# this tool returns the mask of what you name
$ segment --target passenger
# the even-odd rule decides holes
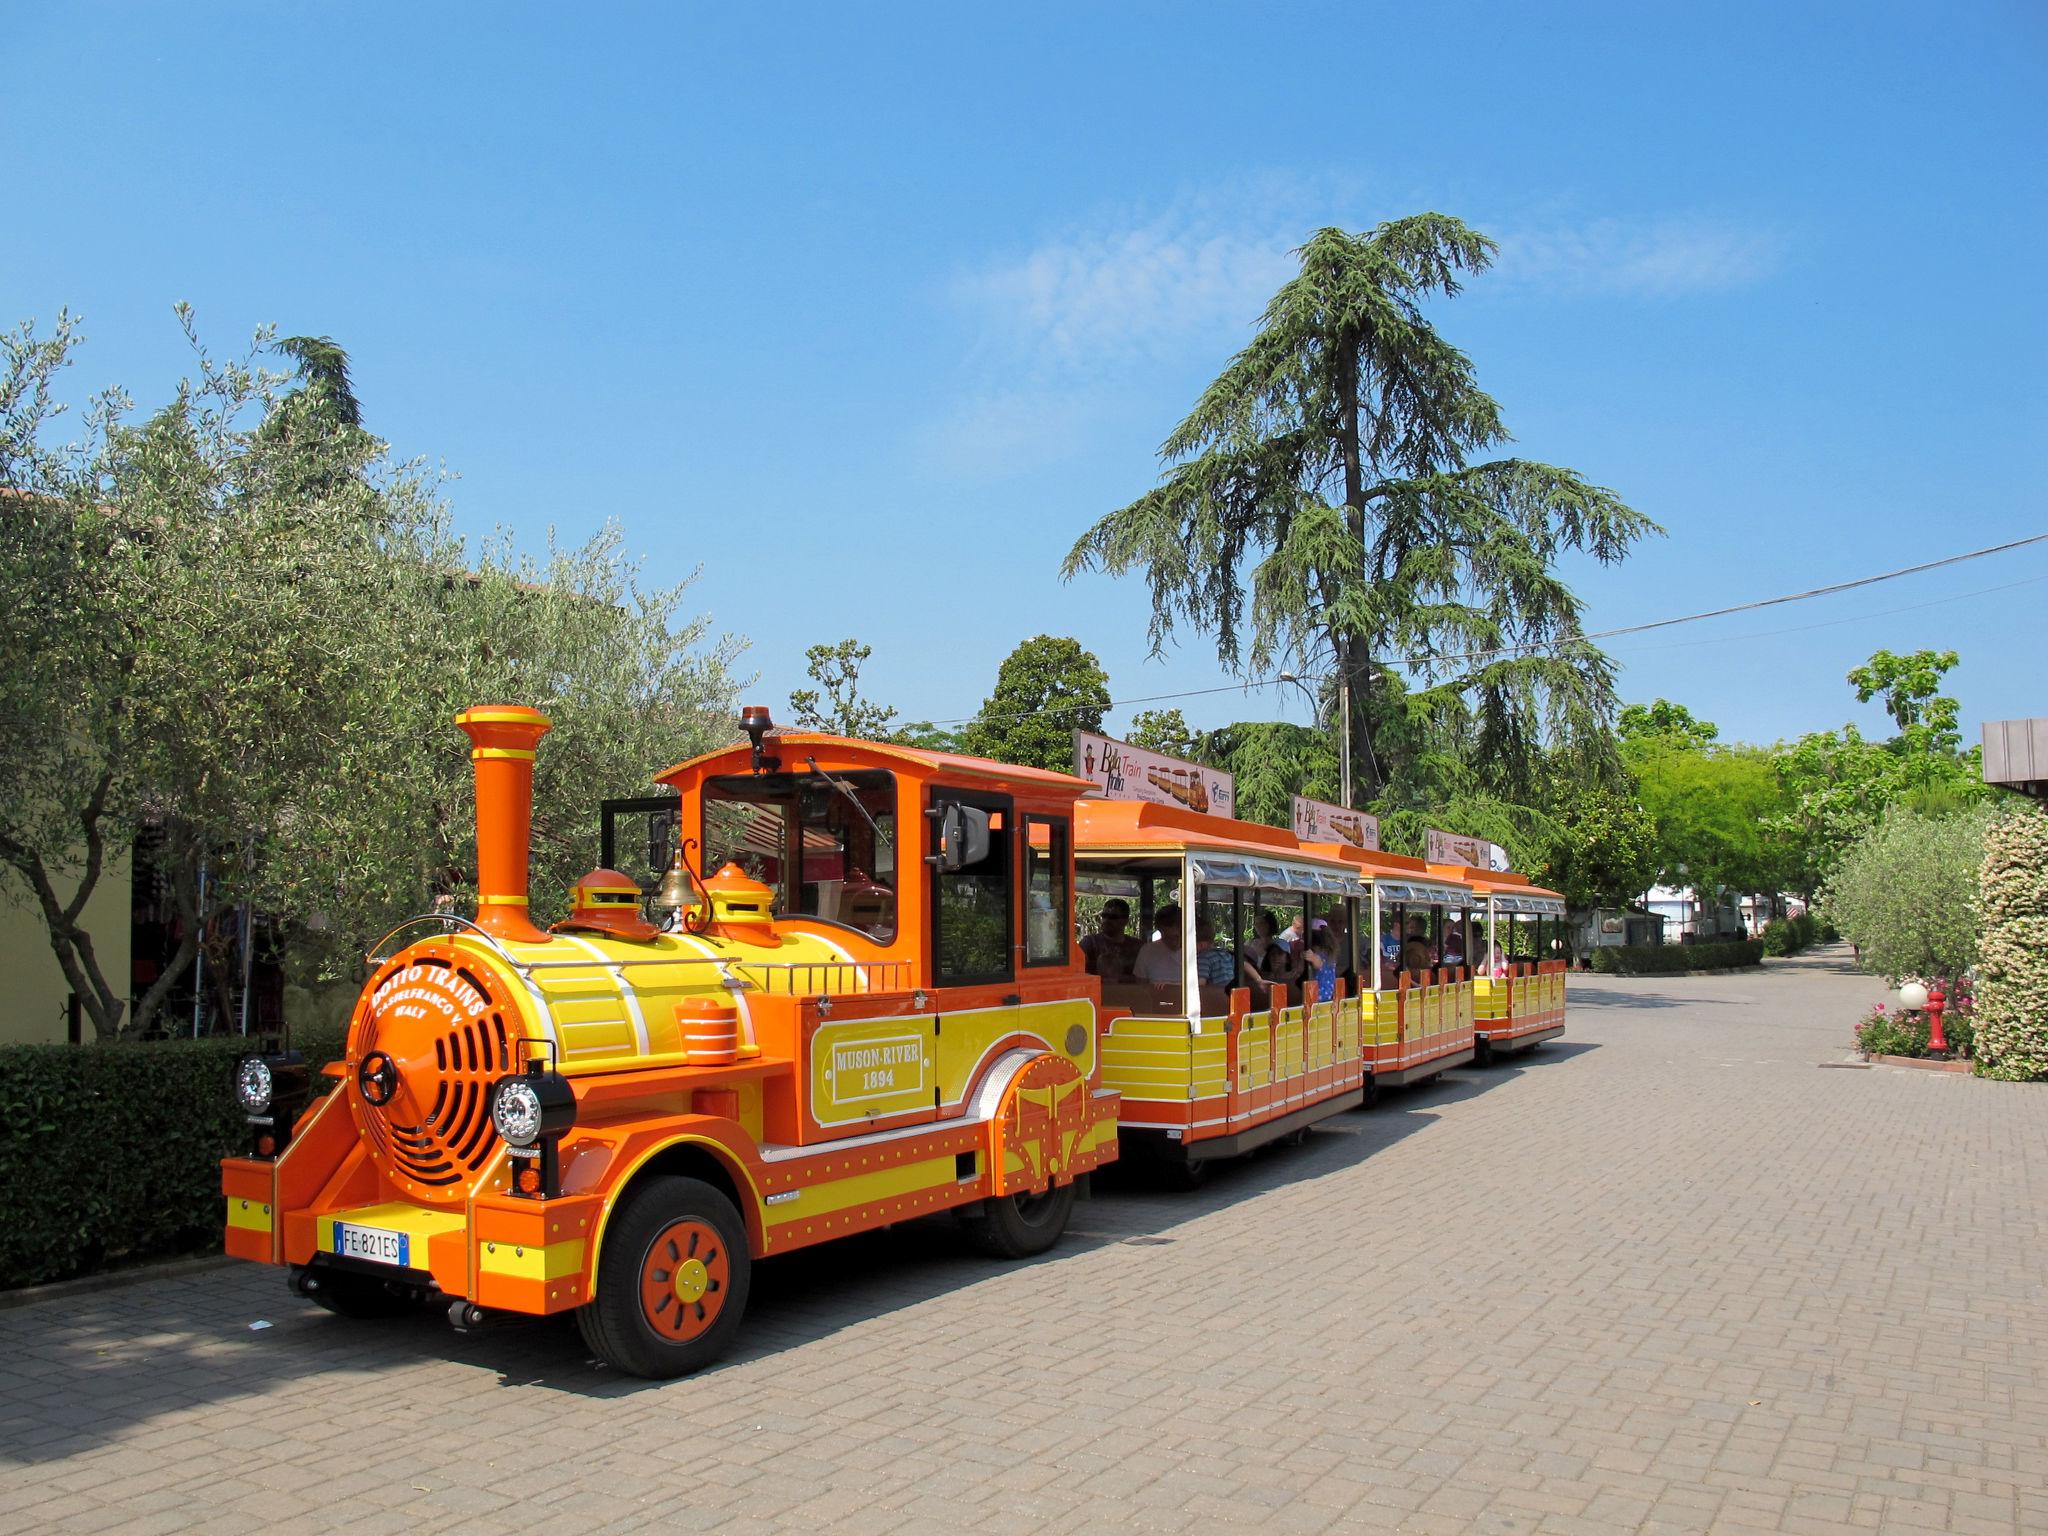
[[[1100,916],[1098,932],[1086,936],[1080,941],[1087,972],[1112,982],[1129,980],[1138,945],[1128,934],[1129,907],[1125,899],[1112,897],[1105,902]]]
[[[1170,904],[1160,908],[1156,914],[1159,936],[1143,945],[1138,951],[1132,966],[1132,977],[1139,982],[1178,986],[1183,978],[1183,951],[1182,914],[1179,906]]]
[[[1442,964],[1447,967],[1462,967],[1465,963],[1465,939],[1461,926],[1453,926],[1447,930],[1442,951]]]
[[[1402,968],[1418,978],[1425,979],[1436,964],[1435,952],[1428,940],[1426,920],[1420,917],[1411,917],[1408,922],[1407,934],[1402,953]]]
[[[1316,983],[1318,1000],[1326,1001],[1334,997],[1337,980],[1337,971],[1334,940],[1328,926],[1319,926],[1310,933],[1308,940],[1308,952],[1305,958],[1308,975]]]
[[[1264,991],[1266,955],[1277,942],[1277,922],[1269,911],[1260,910],[1254,920],[1254,936],[1243,946],[1241,958],[1245,980],[1257,990]]]
[[[1215,944],[1214,923],[1207,913],[1198,912],[1196,923],[1196,965],[1198,982],[1202,985],[1229,989],[1235,977],[1236,966],[1229,952]]]

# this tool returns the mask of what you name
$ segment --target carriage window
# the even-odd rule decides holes
[[[1012,976],[1010,854],[1013,826],[1006,797],[968,794],[947,790],[946,797],[990,811],[989,849],[982,860],[957,871],[935,870],[933,877],[933,944],[935,983],[942,986],[1010,980]]]
[[[893,938],[896,925],[896,816],[894,775],[877,769],[829,773],[810,772],[723,776],[705,785],[703,819],[704,873],[708,878],[729,861],[772,888],[776,916],[807,916],[846,926],[879,940]]]
[[[1063,818],[1028,816],[1024,818],[1025,900],[1025,965],[1065,965],[1069,959],[1068,822]]]

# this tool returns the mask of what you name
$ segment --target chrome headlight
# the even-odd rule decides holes
[[[546,1139],[559,1137],[574,1124],[575,1102],[573,1090],[565,1078],[536,1064],[525,1073],[501,1077],[492,1088],[491,1113],[494,1127],[505,1142],[515,1150],[525,1150]]]
[[[542,1114],[539,1092],[522,1076],[502,1079],[497,1086],[492,1107],[493,1123],[501,1137],[514,1146],[529,1146],[539,1137]]]
[[[262,1115],[270,1108],[273,1094],[273,1074],[267,1061],[261,1057],[243,1057],[237,1068],[234,1083],[234,1093],[240,1107],[247,1115]]]

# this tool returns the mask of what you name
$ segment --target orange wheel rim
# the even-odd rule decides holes
[[[643,1261],[639,1284],[644,1318],[657,1334],[676,1343],[693,1340],[709,1329],[721,1313],[730,1287],[730,1260],[725,1241],[713,1226],[698,1218],[687,1218],[672,1223],[656,1235]]]

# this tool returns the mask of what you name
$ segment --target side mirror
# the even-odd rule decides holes
[[[990,816],[987,811],[955,802],[949,802],[933,809],[938,823],[936,850],[929,859],[941,872],[954,872],[980,862],[988,855],[990,841]]]

